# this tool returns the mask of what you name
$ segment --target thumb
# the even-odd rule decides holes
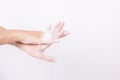
[[[52,57],[44,54],[45,53],[38,53],[40,54],[36,57],[39,59],[40,59],[50,62],[55,62],[55,58]]]

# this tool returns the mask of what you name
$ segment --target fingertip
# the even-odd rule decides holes
[[[56,62],[56,59],[55,58],[51,58],[47,61],[50,62]]]
[[[63,25],[65,25],[65,22],[63,21],[59,22]]]
[[[69,32],[64,33],[67,35],[68,35],[72,34]]]
[[[52,27],[52,25],[50,24],[47,29],[47,31],[51,31]]]
[[[70,34],[70,32],[66,31],[64,32],[64,36],[66,36]]]
[[[64,21],[59,21],[59,22],[64,24],[66,22]]]
[[[56,62],[55,58],[54,58],[50,56],[44,55],[44,54],[40,56],[39,59],[44,60],[50,62]]]
[[[64,25],[66,23],[64,21],[60,21],[56,24],[60,25]]]

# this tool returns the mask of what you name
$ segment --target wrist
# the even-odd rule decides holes
[[[10,34],[12,35],[9,37],[13,39],[11,39],[12,41],[13,42],[21,42],[19,41],[23,40],[24,36],[22,33],[22,31],[18,30],[9,30]]]

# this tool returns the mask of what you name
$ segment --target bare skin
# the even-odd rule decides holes
[[[55,59],[52,57],[44,54],[44,51],[53,44],[57,42],[56,41],[68,35],[70,33],[67,33],[67,32],[63,30],[64,24],[64,22],[60,22],[57,24],[52,28],[51,29],[51,25],[48,31],[50,35],[51,33],[52,37],[46,41],[41,40],[43,39],[45,33],[42,31],[35,31],[19,30],[7,30],[2,27],[0,27],[0,33],[1,39],[0,37],[0,42],[1,46],[3,44],[9,44],[15,46],[24,51],[30,55],[36,58],[44,60],[51,62],[55,62]]]

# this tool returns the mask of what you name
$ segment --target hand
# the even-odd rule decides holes
[[[56,25],[55,26],[53,29],[50,25],[50,27],[47,32],[44,32],[43,36],[42,34],[41,42],[42,40],[41,44],[37,45],[39,44],[34,45],[36,44],[32,45],[34,44],[26,44],[18,42],[17,41],[14,45],[26,52],[30,55],[36,58],[42,59],[48,61],[53,62],[56,60],[54,58],[46,55],[44,53],[45,50],[54,43],[57,43],[55,42],[62,38],[68,35],[70,33],[67,33],[67,32],[63,30],[64,22],[60,22]]]
[[[55,59],[53,57],[45,55],[41,45],[37,45],[29,44],[30,45],[26,44],[22,44],[22,43],[17,42],[13,44],[15,46],[29,54],[30,56],[40,59],[45,60],[51,62],[55,62]]]

